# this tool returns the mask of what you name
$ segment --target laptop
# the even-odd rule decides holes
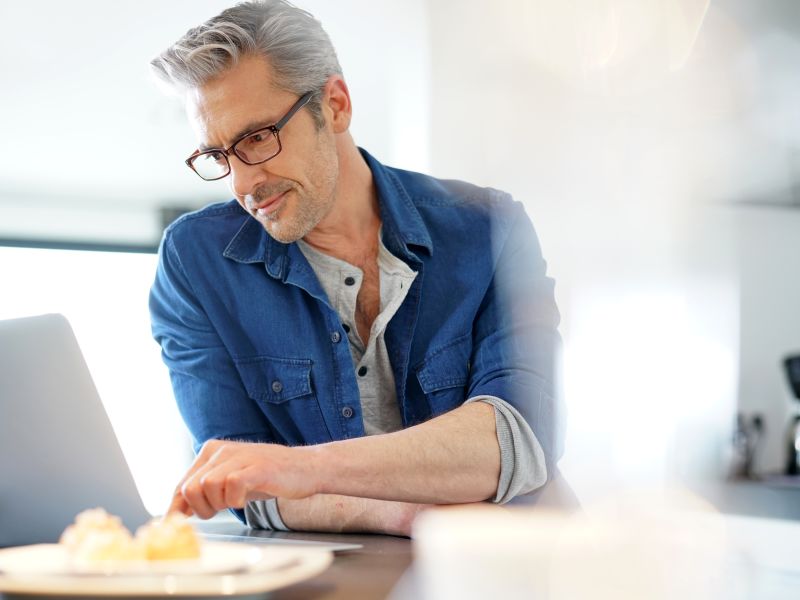
[[[69,324],[62,315],[51,315],[0,321],[0,547],[45,542],[56,542],[62,532],[82,510],[99,506],[121,517],[128,529],[134,529],[149,519],[123,454]]]
[[[61,314],[40,316],[0,321],[0,547],[55,542],[80,511],[100,506],[120,518],[131,531],[151,518],[144,505],[69,323]],[[229,530],[208,534],[209,538],[245,542],[313,546],[331,550],[357,549],[361,545],[325,541],[278,539],[267,537],[271,532],[250,530],[237,523]]]

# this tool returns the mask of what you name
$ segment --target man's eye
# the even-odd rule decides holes
[[[255,133],[248,138],[248,142],[252,144],[255,143],[260,143],[264,141],[266,136],[262,133]]]
[[[222,152],[213,152],[206,155],[208,159],[213,161],[219,164],[225,164],[225,158]]]

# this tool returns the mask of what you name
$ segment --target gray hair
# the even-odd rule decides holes
[[[314,91],[314,95],[307,105],[319,128],[324,124],[321,107],[321,92],[330,75],[343,74],[335,51],[329,37],[319,22],[309,13],[296,7],[285,0],[252,0],[237,4],[190,31],[150,63],[156,75],[170,85],[179,89],[197,88],[237,64],[242,56],[260,55],[268,60],[275,73],[275,86],[298,95]]]

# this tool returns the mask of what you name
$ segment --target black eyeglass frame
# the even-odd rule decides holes
[[[295,114],[309,102],[313,96],[315,92],[306,92],[298,100],[280,120],[274,124],[248,132],[239,137],[227,148],[212,148],[202,151],[196,150],[190,157],[185,160],[186,165],[202,179],[206,181],[213,181],[221,179],[229,175],[231,171],[229,156],[233,154],[247,165],[258,165],[273,159],[281,152],[282,148],[279,132]],[[278,145],[277,150],[274,154],[265,159],[254,162],[251,162],[237,152],[235,147],[248,137],[264,132],[268,132],[275,137]],[[195,168],[193,163],[200,157],[219,152],[225,159],[227,167],[226,171],[218,177],[208,178],[201,175]]]

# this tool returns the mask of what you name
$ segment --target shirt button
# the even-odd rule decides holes
[[[367,367],[365,366],[363,366],[358,369],[358,375],[362,377],[366,375],[368,371]]]
[[[349,276],[344,279],[344,281],[345,285],[350,286],[354,285],[355,284],[355,280],[353,277]]]
[[[331,333],[330,338],[333,343],[337,343],[341,340],[341,336],[339,332],[335,331]]]
[[[345,406],[342,410],[341,412],[342,416],[349,419],[350,418],[354,415],[354,412],[352,408],[348,406]]]
[[[279,393],[282,391],[283,387],[282,383],[280,381],[276,380],[277,381],[273,381],[271,386],[274,393]]]

